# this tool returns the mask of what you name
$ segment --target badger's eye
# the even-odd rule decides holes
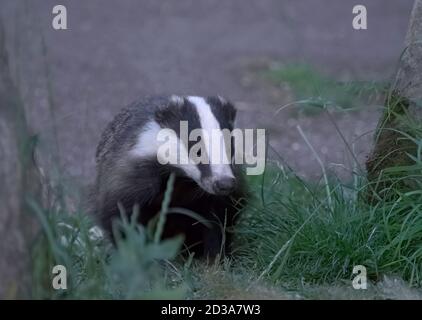
[[[233,136],[231,138],[231,158],[233,158],[235,154],[235,140]]]

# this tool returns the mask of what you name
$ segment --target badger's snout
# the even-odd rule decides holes
[[[222,195],[226,195],[234,191],[236,185],[236,181],[235,178],[231,177],[226,177],[216,180],[213,184],[213,189],[216,195],[217,194]]]
[[[203,189],[207,192],[211,194],[218,195],[227,195],[234,191],[236,187],[236,179],[232,176],[221,176],[223,177],[214,178],[208,177],[202,180],[200,184],[202,188]]]

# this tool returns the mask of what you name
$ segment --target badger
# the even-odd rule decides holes
[[[194,253],[195,257],[201,256],[214,257],[220,254],[227,255],[231,254],[232,230],[239,216],[239,207],[244,203],[246,196],[241,167],[232,161],[235,150],[233,140],[222,139],[225,150],[222,154],[227,161],[221,163],[190,161],[183,163],[160,163],[158,136],[161,130],[169,129],[176,134],[178,154],[190,155],[195,142],[182,140],[180,123],[186,123],[188,132],[198,129],[204,132],[214,131],[221,138],[218,133],[226,129],[233,131],[236,110],[233,104],[220,96],[204,97],[174,96],[156,96],[140,99],[122,110],[108,125],[101,136],[96,152],[96,164],[97,174],[95,186],[95,212],[103,229],[113,238],[112,228],[115,220],[120,218],[122,208],[126,215],[131,215],[135,206],[139,209],[138,222],[146,226],[160,211],[169,177],[173,173],[174,181],[170,204],[170,208],[181,208],[194,212],[196,216],[173,212],[166,217],[162,238],[169,238],[180,234],[184,236],[185,252]],[[209,155],[213,147],[207,138],[202,140],[204,147],[197,151],[200,157],[210,160]],[[198,216],[210,223],[200,223]]]

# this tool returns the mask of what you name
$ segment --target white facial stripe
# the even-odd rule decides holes
[[[177,141],[179,153],[179,161],[175,164],[172,165],[175,166],[181,169],[190,177],[194,180],[199,182],[201,177],[201,175],[200,171],[196,165],[190,161],[189,157],[189,153],[186,147],[185,143],[182,142],[176,134],[175,140],[173,141]],[[181,161],[181,159],[186,159],[187,163]]]
[[[135,145],[130,152],[133,156],[142,158],[156,155],[157,151],[159,145],[156,137],[161,129],[162,129],[158,123],[154,121],[150,121],[145,125],[145,129],[139,135],[137,141]]]
[[[212,112],[210,105],[201,97],[189,96],[188,99],[195,107],[200,119],[201,127],[205,132],[204,136],[203,134],[205,147],[209,155],[210,164],[212,175],[215,177],[227,176],[234,177],[233,173],[229,164],[230,162],[227,157],[224,143],[224,138],[219,123]],[[213,159],[212,154],[219,154],[218,159]],[[210,140],[211,138],[216,139],[213,143]],[[214,162],[218,160],[218,164]]]
[[[160,132],[163,133],[161,126],[156,121],[151,121],[145,125],[145,129],[139,135],[136,143],[130,153],[133,157],[146,158],[146,157],[155,156],[159,159],[163,158],[159,151],[159,147],[162,145],[163,141],[159,141],[158,137]],[[189,159],[187,150],[185,145],[173,131],[169,129],[165,132],[169,138],[169,146],[171,150],[178,150],[180,159]],[[184,171],[188,176],[197,181],[200,181],[201,174],[197,166],[191,162],[187,163],[181,163],[177,158],[177,154],[173,154],[169,155],[176,157],[175,161],[171,161],[172,165],[178,167]]]

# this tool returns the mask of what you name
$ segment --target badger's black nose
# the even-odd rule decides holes
[[[235,178],[229,177],[225,178],[222,178],[214,182],[213,187],[216,193],[219,194],[227,194],[233,191],[236,183]]]

